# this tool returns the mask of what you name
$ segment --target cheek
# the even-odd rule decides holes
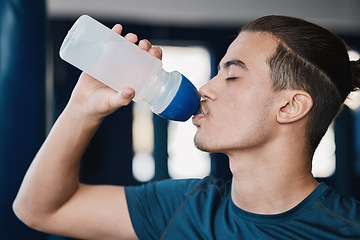
[[[247,89],[243,90],[244,89],[240,90],[233,89],[230,93],[224,96],[225,102],[221,111],[230,112],[232,116],[241,116],[250,112],[251,112],[255,105],[257,100],[255,96],[257,96],[256,95]]]
[[[266,114],[269,102],[270,101],[267,96],[267,94],[260,89],[249,88],[240,90],[238,89],[232,93],[224,96],[225,102],[222,107],[219,107],[220,111],[218,113],[220,117],[224,116],[223,122],[222,120],[223,127],[227,126],[235,131],[242,130],[245,128],[249,128],[255,122],[259,120],[259,118],[263,118],[263,115]]]

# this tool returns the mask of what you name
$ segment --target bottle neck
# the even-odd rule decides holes
[[[181,82],[182,76],[179,72],[175,71],[171,72],[167,72],[162,68],[149,79],[144,87],[144,91],[146,91],[144,95],[144,100],[148,102],[152,111],[157,114],[163,111],[170,103],[174,97],[176,93],[179,88]]]

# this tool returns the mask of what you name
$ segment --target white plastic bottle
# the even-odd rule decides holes
[[[177,71],[171,72],[164,71],[161,61],[127,40],[121,36],[87,15],[83,15],[77,20],[69,31],[62,44],[60,51],[61,58],[112,88],[119,91],[125,87],[132,87],[135,91],[135,96],[133,100],[136,102],[144,100],[148,102],[152,111],[156,114],[170,120],[181,121],[185,121],[191,117],[197,110],[200,102],[200,97],[197,90],[190,81]]]

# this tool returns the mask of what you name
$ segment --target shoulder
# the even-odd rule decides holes
[[[359,211],[360,209],[360,202],[354,197],[347,194],[341,192],[331,187],[327,186],[324,183],[325,187],[325,190],[320,198],[319,202],[320,202],[330,209],[334,210],[335,211]]]
[[[173,209],[178,207],[185,201],[195,198],[198,203],[209,198],[217,198],[222,200],[228,196],[230,192],[230,181],[226,182],[222,180],[211,177],[206,177],[202,179],[177,179],[179,180],[170,179],[147,183],[140,186],[125,187],[126,198],[130,206],[136,203],[136,202],[141,205],[147,205],[152,204],[161,207],[167,206]]]
[[[176,219],[190,218],[194,220],[194,214],[201,208],[205,207],[204,200],[209,201],[218,202],[219,196],[223,196],[223,181],[208,177],[203,179],[197,179],[165,180],[147,183],[140,186],[125,187],[126,198],[128,209],[134,229],[139,238],[149,239],[151,235],[155,239],[159,239],[163,231]]]
[[[340,192],[336,190],[331,187],[325,185],[326,189],[321,196],[314,204],[330,217],[344,223],[349,224],[359,229],[360,229],[360,202],[354,197]]]
[[[156,181],[152,182],[148,182],[138,186],[129,186],[125,187],[126,194],[160,194],[173,192],[177,194],[177,195],[181,195],[185,194],[200,182],[203,180],[201,179],[166,179],[164,180]]]
[[[208,193],[206,194],[212,193],[217,195],[224,196],[228,195],[230,192],[231,181],[224,181],[224,180],[211,177],[207,177],[199,181],[189,190],[188,195],[191,195],[197,193]]]
[[[126,194],[162,194],[167,193],[167,195],[172,192],[176,195],[182,195],[183,198],[194,193],[199,192],[204,192],[212,190],[221,191],[219,192],[227,191],[229,183],[217,178],[210,177],[206,177],[202,179],[169,179],[153,182],[149,182],[144,184],[140,186],[131,186],[125,187]]]

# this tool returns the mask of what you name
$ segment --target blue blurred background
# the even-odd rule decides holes
[[[26,170],[45,138],[52,125],[65,106],[79,75],[80,71],[61,60],[58,54],[61,43],[70,27],[81,14],[89,14],[111,28],[116,23],[124,24],[124,32],[136,32],[140,38],[147,38],[153,43],[169,48],[169,56],[177,60],[183,57],[181,53],[192,49],[206,55],[199,64],[192,64],[198,71],[205,60],[205,72],[198,76],[209,80],[216,72],[216,66],[241,27],[248,22],[263,15],[278,14],[303,18],[324,26],[341,36],[352,50],[351,55],[358,59],[360,50],[360,1],[354,0],[337,1],[333,0],[304,1],[272,0],[185,0],[179,1],[165,0],[105,0],[101,1],[91,0],[0,0],[0,239],[8,240],[13,239],[69,239],[64,237],[45,234],[30,229],[20,222],[13,213],[11,206]],[[186,176],[194,166],[190,165],[184,167],[184,174],[177,172],[181,167],[174,163],[176,152],[192,152],[181,141],[177,143],[174,124],[151,114],[143,117],[148,119],[148,123],[135,124],[134,119],[139,119],[138,107],[132,104],[107,117],[87,149],[83,159],[81,171],[81,180],[86,183],[127,185],[173,177],[202,177],[209,174],[226,179],[230,177],[226,156],[219,154],[206,154],[203,166],[199,166],[199,171]],[[351,194],[360,199],[360,193],[358,183],[360,179],[360,98],[354,95],[329,130],[328,139],[322,146],[314,173],[316,177],[343,192]],[[146,156],[137,165],[133,162],[139,156]],[[148,143],[141,142],[140,139],[147,139]],[[138,124],[147,127],[138,129]],[[170,145],[175,141],[177,146]]]

